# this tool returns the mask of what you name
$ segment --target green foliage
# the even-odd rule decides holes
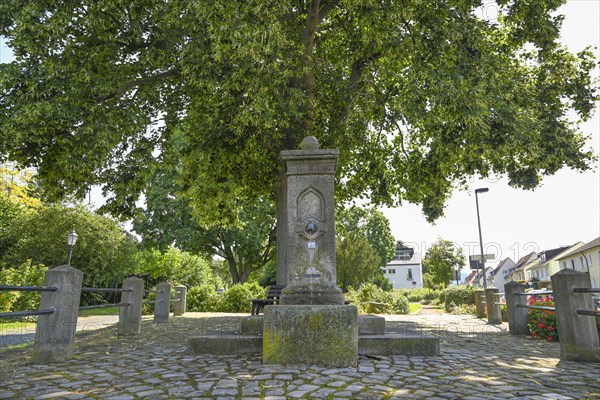
[[[339,209],[336,213],[336,241],[337,281],[342,290],[347,291],[349,287],[358,287],[367,282],[375,282],[382,287],[389,288],[391,284],[383,275],[381,269],[394,255],[394,239],[391,233],[389,222],[383,214],[373,208],[362,208],[354,206],[344,209]]]
[[[470,313],[469,307],[475,304],[475,289],[471,286],[453,286],[443,290],[440,295],[440,300],[444,301],[444,309],[448,312],[461,313],[458,311]]]
[[[9,232],[10,228],[22,210],[22,207],[8,200],[8,198],[0,195],[0,258],[2,258],[6,250],[12,245],[13,245],[16,238],[9,238]]]
[[[255,282],[247,282],[242,284],[236,284],[230,287],[223,293],[217,293],[214,286],[205,284],[188,289],[187,304],[188,311],[207,312],[245,312],[249,313],[251,310],[251,299],[264,298],[266,294],[266,290]]]
[[[138,266],[135,273],[142,274],[149,274],[152,284],[168,281],[174,284],[181,284],[190,287],[208,283],[214,286],[215,282],[209,260],[171,247],[163,252],[157,249],[146,249],[139,252],[136,256]]]
[[[187,293],[186,304],[188,311],[197,312],[205,312],[216,311],[220,308],[219,306],[221,299],[221,295],[218,294],[214,286],[209,284],[203,284],[203,285],[191,287]]]
[[[0,123],[0,153],[24,165],[39,167],[39,182],[49,197],[59,199],[70,192],[82,198],[90,184],[99,184],[110,197],[106,209],[130,217],[157,164],[177,165],[177,174],[195,215],[216,221],[234,220],[241,199],[276,198],[281,149],[295,149],[304,135],[317,134],[324,148],[340,148],[338,196],[349,200],[363,195],[380,204],[419,203],[430,222],[443,214],[444,204],[456,187],[463,188],[469,175],[507,174],[512,186],[532,188],[562,167],[587,170],[595,160],[577,126],[592,115],[597,94],[591,75],[597,64],[591,48],[574,55],[559,44],[561,16],[555,14],[562,1],[498,1],[500,16],[492,23],[476,16],[480,1],[423,2],[331,1],[292,3],[285,1],[254,2],[229,0],[216,6],[209,2],[119,0],[108,2],[59,2],[40,0],[0,2],[0,31],[16,55],[15,62],[0,66]]]
[[[557,326],[557,321],[555,312],[546,310],[528,309],[528,326],[532,336],[535,338],[545,339],[549,341],[559,341]],[[534,302],[532,304],[536,306],[542,306],[553,307],[555,302],[550,301]]]
[[[44,274],[47,269],[44,265],[33,265],[29,260],[17,267],[0,269],[0,285],[29,286],[42,286],[44,279]],[[37,310],[39,306],[40,292],[6,292],[2,291],[0,294],[0,312],[22,311],[31,310]]]
[[[382,270],[378,270],[375,274],[373,278],[371,279],[371,283],[375,284],[383,290],[388,291],[392,291],[393,289],[393,285],[391,281],[387,278],[385,277],[383,272]]]
[[[261,286],[265,287],[276,284],[276,264],[274,259],[272,261],[265,265],[261,270],[256,272],[255,278]],[[251,278],[252,280],[252,275]]]
[[[351,288],[345,296],[347,300],[352,300],[361,313],[376,313],[399,314],[408,314],[410,310],[409,303],[406,297],[397,291],[386,291],[373,284],[364,284],[356,292]]]
[[[385,267],[387,263],[394,257],[395,249],[395,240],[392,234],[389,221],[383,213],[373,208],[364,208],[356,206],[352,206],[348,208],[343,208],[336,211],[336,233],[344,237],[349,235],[365,237],[369,244],[379,257],[378,267]]]
[[[68,250],[66,243],[66,235],[74,227],[79,236],[72,255],[72,266],[84,272],[83,285],[90,287],[105,287],[113,285],[119,285],[123,277],[135,270],[136,263],[134,256],[137,251],[134,239],[126,234],[113,219],[97,215],[80,207],[64,207],[56,205],[47,205],[32,209],[27,209],[17,217],[8,229],[8,239],[14,244],[5,251],[0,262],[4,267],[23,263],[26,259],[35,264],[42,264],[52,268],[66,263]]]
[[[156,170],[149,180],[149,188],[146,193],[146,208],[137,210],[133,223],[135,231],[142,236],[144,247],[155,247],[165,250],[173,245],[180,249],[208,257],[216,255],[226,260],[232,283],[245,282],[253,272],[257,271],[274,259],[275,225],[274,207],[271,201],[255,200],[245,203],[238,201],[234,221],[228,221],[232,224],[220,223],[201,224],[202,216],[194,215],[189,199],[181,195],[181,186],[177,183],[177,174],[165,167]]]
[[[30,207],[38,207],[41,203],[35,191],[34,176],[31,171],[17,169],[15,166],[9,163],[3,164],[0,163],[0,197],[7,201],[19,206]]]
[[[455,286],[444,289],[440,298],[443,298],[444,303],[444,307],[447,312],[452,312],[456,307],[460,307],[466,305],[474,305],[474,288],[471,286]]]
[[[228,288],[223,295],[222,301],[220,305],[219,311],[226,312],[251,312],[251,299],[264,298],[266,294],[266,290],[255,282],[247,282],[242,284],[236,284]]]
[[[439,299],[442,290],[435,290],[416,288],[414,289],[402,289],[397,291],[407,298],[409,302],[418,302],[424,304],[429,304],[435,300]]]
[[[446,240],[440,239],[428,249],[423,260],[423,271],[431,276],[431,281],[426,284],[441,285],[443,289],[448,286],[450,282],[453,278],[455,269],[461,269],[465,264],[465,258],[461,248]]]
[[[337,283],[340,288],[345,291],[350,287],[358,287],[362,284],[369,281],[379,271],[379,257],[365,237],[357,234],[348,233],[345,237],[338,235],[336,249],[336,263]]]

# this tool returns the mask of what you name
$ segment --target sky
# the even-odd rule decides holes
[[[505,178],[482,180],[472,178],[470,191],[456,192],[448,202],[445,211],[445,216],[437,220],[434,225],[428,223],[423,216],[420,206],[407,204],[395,209],[381,209],[390,221],[393,235],[423,254],[440,238],[451,241],[461,247],[466,255],[480,254],[474,188],[489,188],[489,192],[478,195],[484,253],[493,253],[496,257],[488,262],[487,266],[494,266],[502,259],[509,257],[515,261],[532,251],[540,251],[592,240],[600,235],[600,166],[597,162],[593,170],[583,173],[564,170],[544,179],[542,186],[533,191],[510,188]],[[600,0],[570,0],[558,11],[565,15],[561,40],[572,52],[579,52],[589,45],[595,46],[594,52],[600,60]],[[581,126],[582,131],[591,137],[587,146],[600,155],[600,119],[597,108],[595,116]],[[0,62],[12,61],[12,54],[0,37]],[[480,15],[493,19],[496,14],[495,4],[485,2]]]

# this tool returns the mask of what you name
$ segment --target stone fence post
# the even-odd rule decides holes
[[[180,316],[184,314],[186,310],[186,306],[187,286],[180,285],[175,287],[175,294],[176,300],[174,303],[174,316]]]
[[[485,288],[486,309],[488,317],[488,324],[501,324],[502,322],[501,309],[499,304],[495,304],[500,301],[498,295],[499,291],[498,288],[492,286]]]
[[[157,285],[157,292],[155,300],[157,301],[154,308],[154,323],[167,323],[169,319],[170,308],[171,294],[171,285],[167,282],[162,282]]]
[[[587,361],[600,362],[600,347],[595,318],[591,316],[577,314],[577,310],[594,310],[591,295],[587,293],[574,293],[573,288],[591,288],[589,274],[569,269],[564,269],[551,276],[557,320],[557,324],[562,360],[571,361]]]
[[[528,326],[528,309],[520,306],[527,306],[527,296],[523,295],[517,295],[517,293],[523,293],[527,286],[522,283],[512,281],[504,285],[507,310],[507,314],[509,327],[509,333],[513,335],[529,335],[530,332]]]
[[[141,316],[144,291],[144,282],[142,279],[135,277],[130,277],[123,280],[122,288],[130,291],[121,292],[121,303],[129,303],[129,306],[120,307],[119,315],[118,332],[119,335],[135,335],[141,333]]]
[[[485,303],[482,299],[485,293],[486,292],[482,289],[476,289],[474,292],[474,297],[476,309],[476,312],[477,318],[483,318],[486,316],[485,311]]]
[[[72,357],[74,341],[79,310],[79,305],[83,274],[81,271],[66,265],[62,265],[46,271],[44,279],[44,286],[58,288],[52,292],[41,292],[40,310],[49,309],[55,309],[52,314],[39,316],[36,328],[35,340],[31,362],[44,364],[55,362],[62,362]]]

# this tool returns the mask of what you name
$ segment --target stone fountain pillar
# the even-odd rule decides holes
[[[334,181],[339,151],[335,149],[320,149],[316,138],[309,136],[303,140],[300,150],[282,151],[281,155],[286,168],[287,178],[287,242],[286,257],[287,285],[282,291],[279,305],[265,307],[263,330],[263,363],[268,364],[317,364],[343,367],[356,366],[358,358],[358,336],[357,307],[344,305],[343,293],[336,283],[334,196]]]
[[[343,292],[336,286],[336,272],[334,198],[334,181],[339,149],[319,149],[319,144],[316,138],[309,136],[303,140],[301,150],[282,151],[281,156],[285,164],[287,176],[287,233],[288,237],[285,262],[287,274],[287,287],[282,291],[280,305],[339,305],[344,304]]]

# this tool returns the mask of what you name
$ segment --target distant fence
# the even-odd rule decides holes
[[[175,298],[172,300],[171,285],[166,282],[158,284],[156,290],[144,290],[144,280],[136,277],[129,277],[124,280],[121,288],[82,288],[83,272],[66,265],[63,265],[46,271],[44,279],[44,286],[0,286],[0,291],[34,291],[41,292],[39,311],[28,310],[0,313],[0,318],[18,318],[30,316],[38,316],[32,359],[34,363],[62,362],[72,357],[74,341],[79,311],[84,310],[119,307],[118,335],[135,335],[141,333],[141,319],[143,305],[154,304],[154,323],[168,323],[171,303],[174,305],[174,315],[183,315],[186,307],[186,286],[175,287]],[[81,292],[109,292],[121,294],[120,303],[79,306]],[[156,293],[155,300],[144,300],[144,293]]]
[[[531,305],[527,303],[527,296],[531,296],[532,292],[525,292],[527,285],[517,282],[510,282],[505,285],[505,291],[509,331],[512,335],[529,334],[528,319],[528,309],[536,309],[556,312],[558,333],[562,360],[600,362],[600,345],[598,329],[595,318],[600,316],[600,312],[595,309],[590,293],[600,293],[600,289],[591,288],[589,275],[585,273],[568,269],[564,269],[551,276],[553,291],[536,292],[535,294],[553,294],[555,307],[551,307]]]

